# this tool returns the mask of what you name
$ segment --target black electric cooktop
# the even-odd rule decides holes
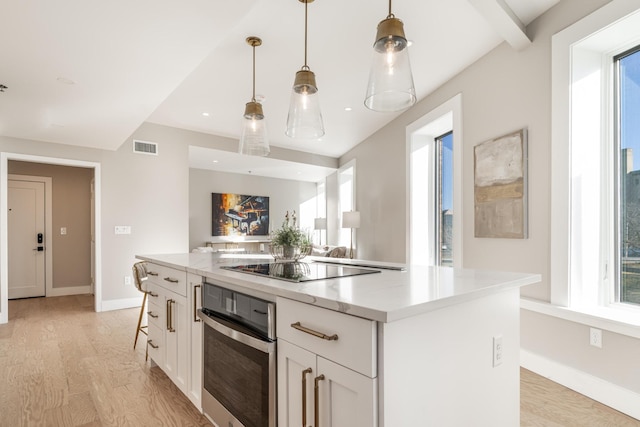
[[[380,273],[380,270],[359,268],[355,267],[332,264],[321,263],[293,262],[271,262],[273,263],[252,264],[229,266],[221,266],[222,269],[241,272],[261,276],[266,276],[293,282],[301,282],[354,276],[367,274]]]

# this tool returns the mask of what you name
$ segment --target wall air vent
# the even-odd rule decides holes
[[[133,151],[136,153],[146,154],[153,155],[158,155],[158,143],[137,140],[133,140]]]

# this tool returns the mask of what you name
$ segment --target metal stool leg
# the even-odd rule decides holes
[[[144,312],[147,298],[147,294],[145,291],[143,298],[142,306],[141,307],[138,321],[137,326],[134,344],[134,350],[136,347],[139,334],[139,333],[142,329],[146,327],[147,326],[141,326],[141,322],[143,317]],[[142,331],[144,332],[146,336],[147,335],[146,331]]]

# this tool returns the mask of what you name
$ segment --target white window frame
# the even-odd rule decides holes
[[[453,133],[453,267],[462,267],[463,242],[462,199],[462,161],[463,143],[462,120],[462,95],[458,94],[406,127],[406,156],[407,168],[406,184],[409,206],[407,210],[406,251],[408,264],[417,265],[435,265],[437,257],[435,252],[437,235],[435,228],[436,203],[435,196],[435,158],[431,155],[435,150],[420,150],[435,143],[435,139],[450,131]],[[417,173],[420,169],[432,178],[425,182],[418,182]]]
[[[351,233],[351,229],[342,228],[342,213],[346,211],[356,211],[356,175],[357,171],[356,166],[356,159],[352,159],[341,167],[338,169],[338,212],[339,216],[338,245],[349,247],[353,239],[353,248],[356,249],[356,237],[357,229],[353,229],[353,238]],[[343,184],[348,183],[350,179],[350,200],[344,201],[345,198],[343,194]],[[349,169],[353,169],[351,175],[346,174]]]
[[[614,244],[614,186],[613,163],[615,156],[613,134],[613,56],[640,43],[640,12],[637,1],[615,0],[552,37],[552,159],[550,264],[551,304],[625,323],[633,316],[637,316],[638,310],[628,304],[615,303],[616,262]]]

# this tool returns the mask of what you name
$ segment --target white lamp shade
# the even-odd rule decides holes
[[[342,228],[360,228],[360,212],[354,211],[349,211],[347,212],[343,212],[342,217]]]
[[[327,227],[327,222],[326,218],[315,218],[314,221],[314,229],[317,230],[325,230]]]
[[[242,122],[242,132],[239,145],[239,153],[241,154],[259,156],[265,156],[269,154],[270,150],[267,133],[266,122],[264,118],[260,119],[254,118],[247,118],[243,115]]]
[[[416,101],[416,95],[409,58],[409,49],[405,48],[398,51],[381,51],[374,49],[373,58],[364,105],[368,108],[375,111],[384,112],[402,111],[412,106]]]

